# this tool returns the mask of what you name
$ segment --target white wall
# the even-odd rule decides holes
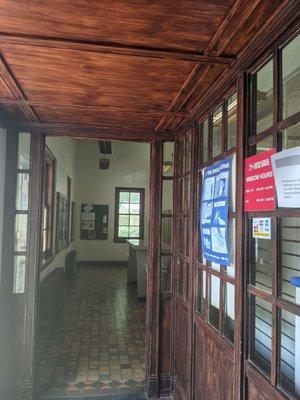
[[[4,198],[4,192],[5,172],[5,168],[6,146],[6,132],[4,129],[0,128],[0,278],[1,276],[1,266],[2,250],[3,228],[3,218]]]
[[[77,148],[77,177],[76,181],[78,204],[78,211],[83,203],[99,204],[105,204],[109,205],[109,217],[108,240],[77,240],[78,261],[125,261],[127,257],[128,245],[113,242],[114,232],[115,187],[128,187],[145,188],[145,238],[147,241],[148,235],[149,211],[149,178],[150,156],[150,144],[123,142],[112,142],[112,148],[113,148],[109,170],[99,170],[99,158],[101,157],[97,141],[78,141]],[[79,239],[80,231],[80,222],[78,219],[77,228],[77,236]]]
[[[76,188],[76,177],[75,179],[77,163],[76,154],[77,141],[72,139],[64,138],[48,137],[46,140],[46,144],[56,159],[56,176],[55,199],[55,206],[56,204],[56,192],[59,192],[67,196],[67,175],[71,178],[72,182],[71,189],[71,201],[76,200],[75,192]],[[65,257],[71,250],[76,249],[76,240],[68,248],[63,250],[58,254],[56,255],[55,260],[42,271],[40,277],[41,281],[57,267],[65,267]],[[55,229],[54,227],[53,240],[53,249],[55,252]],[[54,226],[55,228],[56,216],[56,210],[54,207]]]

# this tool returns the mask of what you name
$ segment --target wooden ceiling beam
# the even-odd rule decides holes
[[[196,52],[187,50],[158,48],[137,46],[130,46],[119,43],[108,43],[72,40],[70,39],[56,38],[41,36],[18,35],[0,32],[0,44],[16,44],[21,45],[46,47],[60,49],[95,52],[148,58],[154,58],[186,61],[198,63],[215,64],[221,64],[229,66],[236,60],[235,56],[223,54],[217,55],[213,55],[205,54],[201,51]]]
[[[158,140],[174,140],[174,136],[172,132],[169,131],[157,133],[152,130],[140,130],[124,129],[120,130],[112,127],[111,128],[106,126],[92,124],[86,125],[62,123],[51,123],[29,122],[23,122],[21,123],[16,123],[15,126],[22,131],[31,132],[39,132],[48,136],[66,136],[68,137],[88,139],[90,138],[106,140],[124,140],[137,141],[152,142]]]
[[[89,105],[69,103],[60,103],[46,100],[48,101],[27,100],[23,99],[1,98],[0,96],[0,104],[5,105],[24,105],[36,107],[52,108],[57,109],[70,108],[78,110],[100,111],[121,112],[125,112],[135,114],[145,114],[145,108],[136,108],[122,107],[107,105]],[[146,112],[147,114],[164,115],[169,115],[174,116],[185,117],[188,115],[185,113],[166,110],[159,108],[148,108]]]
[[[13,97],[15,97],[16,101],[22,101],[26,102],[26,97],[14,76],[8,67],[6,63],[1,54],[0,55],[0,75],[3,81],[11,93]],[[33,108],[29,105],[24,103],[19,105],[23,113],[25,118],[29,118],[35,121],[39,121],[39,119]]]

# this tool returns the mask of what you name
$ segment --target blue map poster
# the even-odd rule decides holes
[[[206,168],[203,179],[202,194],[200,204],[200,222],[202,249],[203,257],[210,261],[223,265],[230,265],[230,251],[228,239],[228,220],[229,202],[231,175],[232,157],[228,157]]]

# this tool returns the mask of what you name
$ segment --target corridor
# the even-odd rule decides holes
[[[89,398],[95,396],[113,396],[130,394],[130,399],[135,398],[131,395],[144,392],[145,326],[145,300],[137,300],[135,284],[127,287],[126,267],[120,266],[81,266],[78,270],[75,281],[68,283],[64,295],[64,305],[55,325],[40,335],[40,342],[38,346],[38,365],[37,372],[38,394],[42,399],[62,398],[86,395]]]

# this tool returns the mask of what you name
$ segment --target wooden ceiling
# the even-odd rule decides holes
[[[121,1],[103,0],[53,0],[49,1],[31,0],[0,0],[0,107],[7,116],[22,125],[22,129],[36,129],[51,135],[64,135],[151,140],[158,135],[167,135],[185,120],[199,103],[214,82],[234,65],[241,51],[276,12],[277,13],[289,0],[193,0],[125,0]]]

